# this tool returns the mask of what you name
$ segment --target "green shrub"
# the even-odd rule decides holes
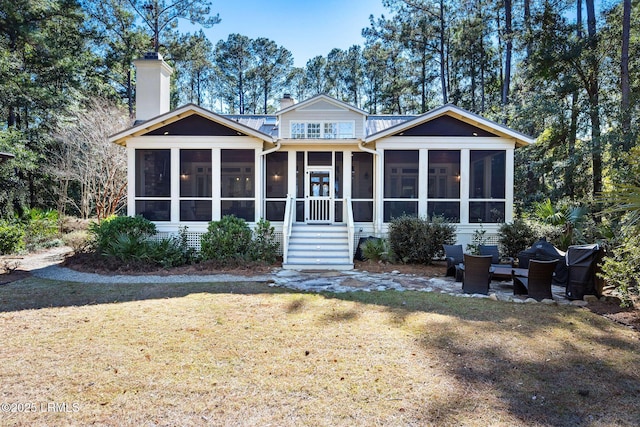
[[[156,234],[156,227],[154,223],[140,216],[133,217],[125,216],[115,216],[103,220],[99,223],[92,223],[89,227],[89,232],[92,237],[95,248],[98,253],[102,253],[112,244],[118,244],[114,243],[119,239],[121,235],[127,236],[126,238],[122,238],[120,243],[126,246],[134,245],[147,238]]]
[[[536,240],[538,236],[532,227],[522,219],[517,219],[510,223],[506,223],[501,225],[498,231],[499,237],[498,237],[502,252],[505,256],[515,258],[517,257],[518,253],[530,247]]]
[[[623,234],[625,238],[621,239],[620,245],[613,249],[603,260],[601,267],[601,276],[605,281],[607,285],[615,288],[616,293],[620,296],[623,306],[633,306],[640,293],[639,285],[640,267],[638,260],[640,260],[640,227],[631,227],[629,228],[623,228]]]
[[[62,238],[64,244],[72,248],[74,253],[84,253],[88,251],[90,247],[90,242],[89,235],[87,231],[80,230],[76,230],[66,234]]]
[[[382,261],[387,262],[391,262],[393,259],[393,254],[388,240],[383,238],[378,239],[369,239],[364,241],[360,246],[361,251],[364,258],[371,261],[377,262]]]
[[[275,240],[274,229],[270,224],[270,222],[261,218],[258,222],[253,232],[253,240],[251,244],[251,259],[254,261],[259,261],[267,263],[275,263],[277,255],[280,243]]]
[[[476,255],[480,255],[480,246],[487,243],[486,231],[481,224],[480,229],[475,230],[472,236],[471,243],[467,244],[466,249],[468,254]]]
[[[419,218],[408,216],[402,216],[391,221],[389,228],[389,242],[392,250],[398,260],[404,263],[414,263],[431,264],[435,256],[442,254],[442,245],[455,243],[455,225],[447,223],[442,217],[433,217],[431,221],[427,219]]]
[[[149,241],[149,249],[152,261],[156,264],[166,268],[181,266],[195,262],[197,257],[196,251],[188,245],[186,234],[187,227],[181,227],[178,236],[174,236],[156,241],[153,240]]]
[[[54,239],[58,234],[58,221],[59,217],[57,211],[53,210],[48,210],[44,211],[40,209],[34,208],[28,211],[28,215],[25,220],[24,235],[25,246],[29,249],[34,249],[40,247],[52,246],[48,242]]]
[[[0,255],[15,253],[24,248],[23,247],[24,229],[18,224],[14,224],[2,221],[0,224]]]
[[[201,256],[203,260],[232,261],[249,260],[252,240],[252,232],[245,220],[236,217],[232,215],[228,215],[223,217],[220,221],[213,221],[209,223],[207,231],[201,238]]]

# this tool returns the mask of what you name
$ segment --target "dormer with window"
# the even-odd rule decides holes
[[[279,118],[280,126],[280,139],[312,140],[343,139],[347,140],[360,139],[364,138],[365,121],[367,116],[365,112],[354,107],[331,98],[325,95],[320,95],[298,104],[292,104],[277,113]]]

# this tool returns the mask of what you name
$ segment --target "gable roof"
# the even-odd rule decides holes
[[[275,113],[278,116],[291,111],[302,109],[310,107],[314,104],[322,103],[323,102],[328,103],[339,108],[354,112],[360,114],[364,116],[368,116],[367,112],[342,101],[336,99],[324,94],[319,94],[301,102],[294,104],[279,111]]]
[[[194,104],[188,104],[175,110],[161,115],[141,123],[135,124],[130,128],[110,136],[108,141],[121,145],[125,145],[126,139],[130,137],[145,135],[164,126],[166,126],[191,116],[197,115],[205,119],[234,130],[239,135],[248,135],[275,144],[276,138],[244,124],[238,120],[234,120],[212,112]]]
[[[491,134],[506,138],[513,139],[518,147],[524,146],[535,143],[535,139],[521,133],[510,128],[487,119],[483,117],[451,104],[447,104],[442,106],[408,120],[402,121],[384,129],[368,135],[364,140],[364,144],[387,137],[397,135],[414,128],[420,125],[444,116],[449,116],[467,124],[478,128]]]

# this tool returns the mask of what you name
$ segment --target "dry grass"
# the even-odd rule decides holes
[[[0,413],[1,425],[184,425],[273,425],[370,425],[608,426],[635,425],[640,418],[640,375],[640,347],[637,334],[582,309],[512,304],[423,293],[398,292],[315,295],[270,288],[263,284],[101,285],[60,283],[31,278],[0,287],[0,329],[3,339],[0,348],[1,404],[33,404],[34,413]]]

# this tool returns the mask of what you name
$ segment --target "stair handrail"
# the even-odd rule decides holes
[[[348,235],[349,253],[350,260],[353,261],[354,255],[354,239],[355,229],[351,199],[347,197],[344,200],[346,210],[346,214]]]
[[[292,195],[288,195],[285,207],[283,229],[283,263],[286,264],[288,259],[288,252],[289,240],[291,235],[291,231],[293,222],[293,214],[295,211],[294,207],[295,205],[295,199]]]

